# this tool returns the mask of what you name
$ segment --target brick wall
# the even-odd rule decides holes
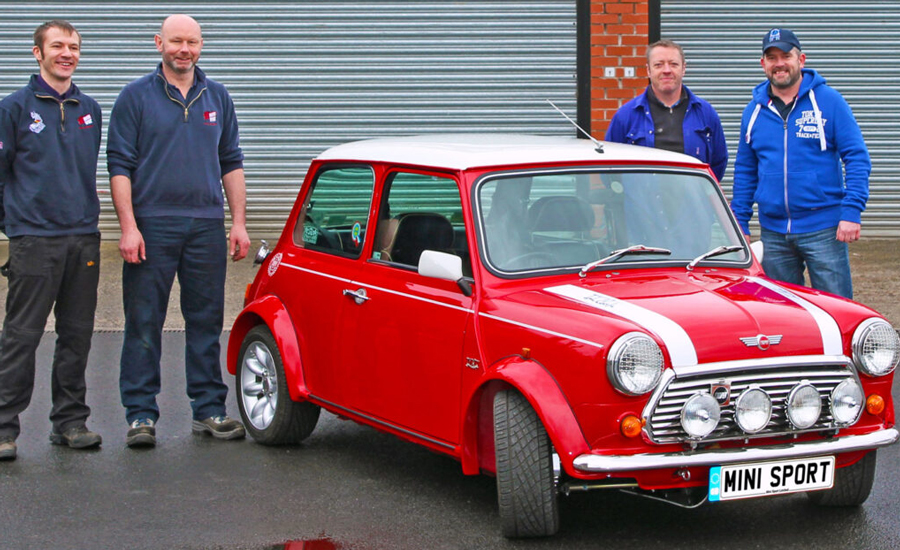
[[[650,0],[591,0],[591,38],[591,124],[592,134],[601,140],[613,115],[622,104],[642,92],[648,85],[645,52],[648,43],[649,23],[648,9]],[[614,68],[614,76],[607,76],[606,70]],[[626,68],[633,69],[633,76],[626,76]]]

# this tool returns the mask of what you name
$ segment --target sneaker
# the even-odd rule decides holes
[[[86,449],[100,446],[102,442],[102,436],[89,430],[83,425],[70,428],[61,433],[52,432],[49,438],[51,443],[57,445],[63,445],[75,449]]]
[[[201,420],[193,420],[192,425],[192,433],[199,434],[207,433],[218,439],[227,440],[245,438],[245,430],[242,424],[238,421],[225,416],[220,415]]]
[[[126,435],[126,445],[129,447],[153,447],[156,445],[155,428],[155,421],[147,418],[141,418],[135,420],[129,425],[129,429]]]
[[[0,438],[0,460],[15,460],[17,455],[17,446],[14,439],[9,437]]]

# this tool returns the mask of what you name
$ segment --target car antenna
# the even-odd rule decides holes
[[[602,142],[596,139],[592,136],[586,131],[582,128],[573,120],[554,104],[550,99],[545,100],[558,112],[567,120],[588,139],[590,139],[596,146],[595,150],[599,153],[604,153],[603,146]]]

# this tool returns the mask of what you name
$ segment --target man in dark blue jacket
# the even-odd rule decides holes
[[[119,248],[124,260],[123,285],[125,332],[121,360],[120,389],[129,429],[126,435],[127,446],[155,446],[159,409],[161,338],[171,287],[177,274],[181,290],[181,307],[186,329],[185,368],[193,416],[192,431],[225,440],[245,437],[242,423],[225,416],[227,387],[222,381],[219,340],[223,326],[226,256],[236,261],[245,257],[250,246],[245,223],[245,185],[237,119],[231,98],[223,85],[211,80],[196,66],[203,44],[199,23],[184,14],[166,18],[154,40],[163,60],[155,71],[127,85],[118,97],[111,115],[107,151],[112,193],[122,233]],[[233,223],[228,238],[225,233],[223,186]]]
[[[682,82],[686,69],[683,51],[680,45],[672,41],[662,40],[647,46],[647,66],[650,84],[644,92],[621,107],[614,116],[604,137],[608,141],[653,147],[690,155],[710,165],[717,179],[721,181],[724,176],[728,158],[727,146],[718,114],[709,103],[693,94]]]
[[[755,87],[752,100],[743,112],[739,145],[735,165],[732,209],[745,234],[749,237],[749,221],[753,214],[753,203],[757,204],[764,252],[762,262],[767,276],[798,285],[803,285],[804,270],[808,271],[812,287],[852,299],[848,244],[860,238],[861,214],[866,205],[871,161],[859,127],[848,104],[837,91],[825,84],[825,79],[815,71],[804,68],[805,58],[796,35],[791,30],[775,28],[764,35],[761,64],[768,79]]]
[[[101,111],[97,102],[82,93],[71,81],[80,58],[81,35],[69,22],[54,20],[40,26],[35,30],[33,53],[41,69],[26,86],[0,101],[0,228],[9,238],[8,289],[5,320],[0,341],[0,459],[11,460],[17,457],[16,439],[20,432],[19,414],[27,408],[34,388],[35,354],[51,310],[55,311],[55,328],[58,336],[52,367],[51,443],[82,449],[100,446],[102,438],[84,425],[91,411],[86,403],[85,373],[92,336],[99,275],[99,202],[96,189],[96,172],[101,133]]]

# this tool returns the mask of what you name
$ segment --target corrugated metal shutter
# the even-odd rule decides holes
[[[574,118],[576,107],[576,37],[574,0],[533,0],[460,2],[355,0],[310,2],[236,1],[221,0],[202,2],[3,2],[0,6],[0,96],[21,87],[37,66],[30,53],[32,30],[52,17],[70,20],[83,34],[83,54],[74,82],[100,102],[106,119],[121,87],[153,69],[160,60],[152,41],[165,15],[188,12],[204,26],[204,49],[200,64],[210,77],[225,84],[234,98],[241,126],[248,186],[248,221],[252,238],[279,233],[311,159],[327,147],[347,141],[380,136],[453,131],[497,131],[572,135],[572,127],[545,103],[548,98]],[[101,229],[107,238],[117,237],[118,227],[108,192],[104,133],[98,177],[102,204]]]
[[[900,158],[896,151],[900,136],[897,114],[900,110],[900,91],[891,67],[900,62],[900,2],[885,0],[862,2],[819,0],[815,2],[711,0],[662,0],[661,5],[661,36],[679,42],[685,49],[687,64],[686,85],[716,106],[725,128],[731,159],[724,183],[729,193],[733,180],[733,159],[737,149],[741,112],[749,100],[752,87],[766,78],[759,64],[762,36],[772,27],[783,26],[796,31],[807,57],[806,66],[817,70],[841,93],[851,106],[861,127],[873,161],[869,202],[863,217],[863,236],[900,236]]]

